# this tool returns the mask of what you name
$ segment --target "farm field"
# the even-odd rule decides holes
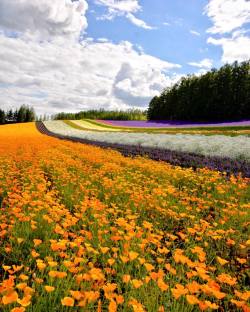
[[[120,132],[107,132],[87,131],[84,129],[72,127],[71,124],[67,124],[62,121],[47,121],[43,123],[47,128],[50,131],[57,134],[79,138],[86,139],[90,141],[97,141],[101,142],[121,144],[167,149],[174,151],[186,152],[200,154],[206,156],[228,157],[232,159],[250,161],[250,142],[249,137],[245,135],[241,135],[233,137],[222,135],[216,135],[210,136],[194,134],[186,134],[176,133],[172,134],[152,133],[139,133],[119,131]]]
[[[121,130],[114,127],[112,128],[104,128],[102,124],[98,125],[97,123],[94,123],[88,120],[73,120],[69,121],[64,121],[65,123],[74,128],[82,130],[100,131],[104,131],[106,129],[111,132],[116,132],[121,131]]]
[[[99,131],[120,132],[118,131],[127,132],[159,133],[171,134],[175,133],[192,134],[214,135],[215,134],[220,134],[232,136],[241,135],[250,135],[250,127],[248,122],[243,122],[234,124],[234,123],[226,124],[224,123],[220,125],[214,126],[207,126],[205,123],[203,126],[199,125],[194,126],[182,125],[178,125],[166,126],[166,123],[162,123],[160,128],[159,123],[154,122],[136,121],[117,121],[95,120],[86,119],[82,120],[64,120],[64,122],[74,128],[84,130]]]
[[[250,120],[231,122],[220,122],[222,123],[216,122],[212,123],[186,122],[163,121],[146,121],[124,120],[96,120],[95,122],[103,125],[115,127],[142,128],[197,128],[216,128],[223,127],[221,128],[232,127],[250,127]]]
[[[205,169],[186,169],[140,157],[134,158],[124,157],[118,152],[82,144],[60,140],[40,134],[33,123],[0,126],[0,308],[2,312],[87,311],[128,311],[169,312],[213,311],[250,311],[249,302],[250,296],[248,255],[250,246],[249,227],[250,190],[249,179],[240,177],[226,177],[221,173]]]

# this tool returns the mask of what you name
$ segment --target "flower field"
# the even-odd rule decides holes
[[[194,123],[186,122],[162,121],[151,121],[123,120],[97,120],[97,122],[103,125],[107,125],[115,127],[126,127],[131,128],[129,127],[142,128],[186,128],[207,127],[249,127],[250,125],[250,120],[240,121],[231,122],[211,123],[204,123],[192,122]]]
[[[249,226],[250,190],[249,179],[231,176],[228,180],[219,172],[203,169],[195,171],[140,157],[134,158],[124,157],[118,152],[82,144],[65,141],[43,135],[37,131],[34,123],[0,126],[0,312],[15,312],[122,311],[174,312],[209,311],[249,311],[250,287],[250,278],[248,253],[250,248]]]
[[[246,121],[244,126],[243,123],[238,123],[237,126],[231,123],[229,125],[228,123],[223,126],[222,125],[214,127],[215,126],[192,126],[194,127],[181,126],[157,127],[158,123],[152,123],[152,127],[147,126],[143,126],[144,124],[149,125],[149,122],[138,121],[137,124],[138,125],[142,124],[141,126],[134,127],[130,126],[120,126],[100,120],[94,120],[86,119],[84,120],[64,120],[64,122],[74,128],[82,130],[100,131],[113,132],[128,132],[151,133],[178,134],[186,134],[217,135],[215,134],[222,135],[233,136],[242,135],[246,135],[250,136],[250,127]]]
[[[80,128],[80,129],[101,131],[108,130],[101,124],[102,125],[95,124],[87,120],[73,120],[69,122],[68,121],[64,121],[67,123],[67,122],[73,126],[76,126]],[[109,130],[107,131],[115,132],[120,131],[120,129],[112,128],[111,127],[107,129]]]
[[[250,140],[248,136],[242,135],[233,137],[221,135],[205,136],[207,135],[175,134],[136,133],[128,132],[103,132],[89,131],[76,129],[61,121],[45,121],[44,123],[48,130],[57,134],[95,141],[111,143],[118,143],[122,144],[156,148],[167,149],[174,151],[187,152],[194,153],[206,156],[210,156],[227,157],[238,160],[239,159],[250,161]]]

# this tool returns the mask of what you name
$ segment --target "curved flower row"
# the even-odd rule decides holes
[[[249,234],[249,179],[231,177],[227,180],[217,172],[201,168],[196,172],[143,158],[126,158],[117,152],[87,145],[69,142],[41,135],[32,124],[0,127],[0,310],[4,312],[55,311],[161,311],[249,311],[248,303],[250,296],[247,257],[250,245]]]
[[[228,157],[232,159],[241,159],[250,161],[250,140],[248,136],[243,136],[232,137],[220,135],[207,136],[203,135],[175,134],[172,135],[168,134],[133,133],[123,132],[109,133],[111,132],[94,132],[75,129],[66,124],[62,121],[46,121],[44,124],[48,130],[57,134],[90,140],[93,141],[131,145],[146,147],[151,147],[171,150],[175,151],[188,152],[209,156]]]
[[[149,121],[123,120],[97,120],[100,124],[109,125],[116,127],[128,127],[149,128],[169,128],[173,127],[182,128],[187,127],[185,128],[204,127],[235,127],[239,126],[243,127],[246,126],[250,126],[250,120],[241,121],[229,122],[217,122],[211,123],[213,122],[207,123],[192,122],[194,123],[189,122],[185,122],[165,121]]]

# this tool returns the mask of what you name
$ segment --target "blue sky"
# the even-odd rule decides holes
[[[89,10],[87,14],[88,24],[87,35],[96,40],[99,38],[106,38],[114,43],[118,43],[123,40],[129,41],[135,45],[141,46],[144,52],[170,62],[181,64],[183,66],[178,72],[185,73],[191,73],[196,72],[196,68],[187,64],[190,62],[198,62],[205,58],[212,59],[215,67],[221,66],[221,56],[222,52],[221,48],[207,43],[209,35],[206,31],[212,25],[211,21],[203,11],[208,1],[200,0],[190,0],[188,3],[182,0],[170,1],[163,0],[149,1],[139,1],[142,8],[136,16],[144,21],[155,29],[148,30],[138,27],[122,16],[115,17],[113,20],[100,20],[97,18],[104,15],[107,10],[105,6],[98,5],[93,1],[89,2]]]
[[[137,108],[146,109],[151,98],[178,81],[184,74],[201,74],[214,67],[218,68],[228,62],[250,60],[250,0],[174,0],[73,0],[0,0],[0,105],[4,108],[15,108],[25,103],[34,107],[38,114],[53,114],[60,111],[75,112],[81,110],[102,108],[107,109],[120,109]]]

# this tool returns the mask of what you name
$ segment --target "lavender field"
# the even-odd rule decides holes
[[[219,122],[211,123],[200,123],[196,122],[192,123],[188,122],[168,121],[146,121],[126,120],[128,121],[120,120],[97,120],[97,122],[106,125],[118,127],[127,127],[131,128],[135,127],[142,128],[177,128],[175,127],[181,128],[185,128],[206,127],[250,127],[250,120],[237,121],[225,122],[217,123]]]

